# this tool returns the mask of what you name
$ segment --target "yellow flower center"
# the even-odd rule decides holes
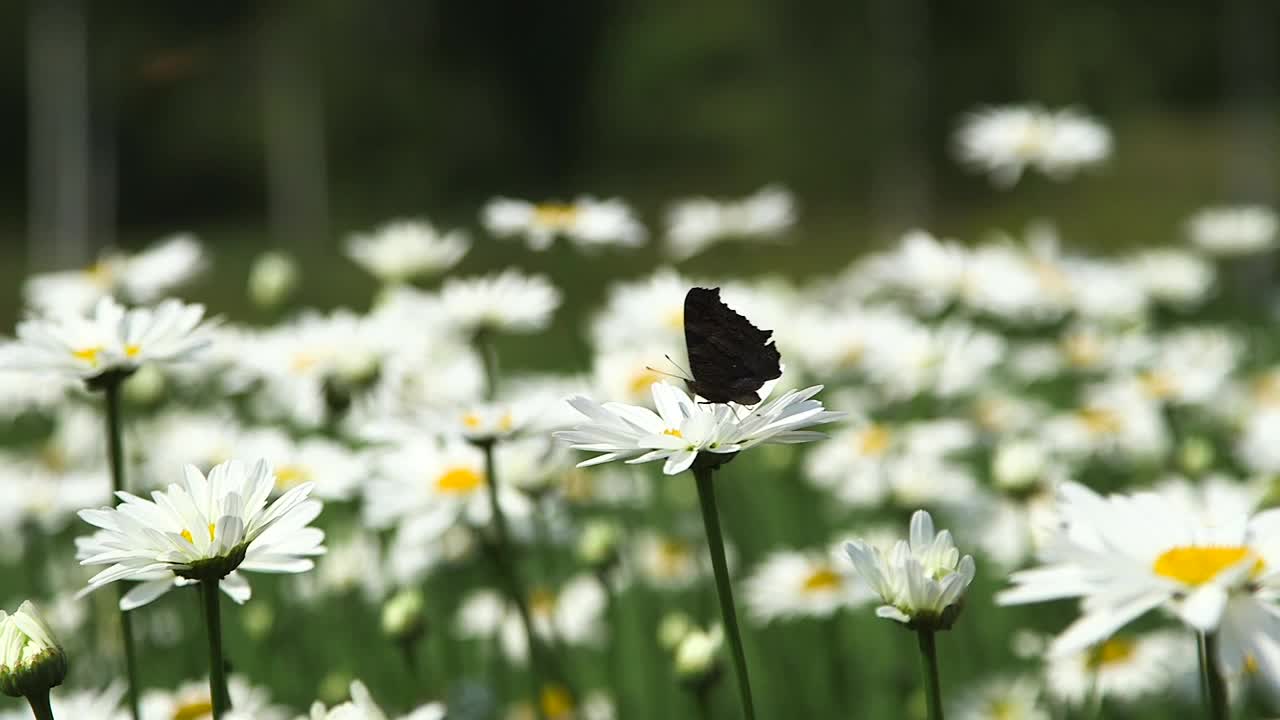
[[[285,465],[276,470],[276,486],[280,489],[288,489],[298,485],[310,479],[311,475],[310,470],[303,466],[294,464]]]
[[[542,688],[540,695],[540,703],[543,714],[549,720],[566,720],[572,716],[574,708],[571,696],[566,689],[557,685],[549,685]]]
[[[1012,701],[1005,699],[999,699],[991,701],[988,705],[986,717],[992,720],[1017,720],[1020,716],[1018,710],[1018,706]]]
[[[674,576],[680,574],[687,565],[690,557],[690,549],[686,544],[675,540],[664,540],[659,543],[658,552],[658,568],[661,573],[667,576]]]
[[[511,412],[509,411],[504,413],[498,421],[498,429],[504,432],[510,431],[514,424],[514,418]]]
[[[448,469],[437,478],[435,484],[438,491],[446,493],[463,494],[472,492],[484,485],[485,477],[470,467],[454,467]]]
[[[1199,586],[1212,580],[1221,572],[1238,564],[1251,554],[1249,548],[1241,546],[1207,546],[1201,547],[1190,546],[1173,548],[1164,552],[1155,560],[1153,571],[1158,575],[1169,578],[1188,585]],[[1257,576],[1264,567],[1264,562],[1259,558],[1252,569],[1252,575]]]
[[[1120,417],[1113,411],[1103,408],[1083,408],[1076,413],[1078,417],[1088,431],[1095,435],[1119,434],[1123,427]]]
[[[1155,399],[1166,399],[1172,396],[1177,388],[1175,380],[1166,373],[1152,372],[1142,373],[1139,377],[1139,382],[1144,392],[1149,396]]]
[[[181,531],[180,535],[188,541],[194,543],[193,535],[189,530],[185,529]],[[209,537],[211,542],[215,539],[215,532],[216,526],[213,522],[208,525]]]
[[[1244,674],[1249,676],[1256,675],[1260,669],[1259,664],[1256,658],[1253,654],[1247,654],[1244,659],[1243,668]]]
[[[470,430],[478,430],[482,424],[482,419],[476,412],[468,412],[462,417],[462,422],[465,427]]]
[[[103,349],[100,345],[71,351],[73,356],[77,360],[88,363],[93,366],[97,366],[99,362],[99,356]]]
[[[531,613],[536,616],[549,617],[553,612],[556,606],[556,597],[554,593],[542,588],[536,588],[531,592],[529,606]]]
[[[94,284],[102,288],[110,288],[113,283],[113,272],[110,264],[106,262],[100,261],[95,263],[86,269],[85,273],[90,281]]]
[[[319,358],[314,353],[298,352],[293,355],[291,362],[291,368],[293,372],[300,374],[308,372],[317,366],[319,362]]]
[[[1086,663],[1089,669],[1097,671],[1108,666],[1124,663],[1134,655],[1136,648],[1136,643],[1130,638],[1112,638],[1094,648],[1089,652]]]
[[[552,203],[544,203],[536,206],[534,210],[534,222],[546,228],[559,231],[568,230],[575,223],[579,213],[578,209],[572,205]]]
[[[648,391],[653,384],[661,379],[660,375],[654,371],[646,368],[634,373],[631,377],[627,385],[628,391],[632,396],[638,396]]]
[[[842,582],[841,576],[828,567],[824,566],[817,569],[807,577],[803,585],[804,592],[818,593],[827,592],[838,590],[841,586]]]
[[[679,438],[683,438],[682,432],[678,429],[674,428],[670,428],[664,430],[662,434],[671,436]]]
[[[173,715],[171,720],[197,720],[211,716],[213,709],[211,700],[207,699],[196,699],[182,704],[175,708]]]
[[[1075,367],[1080,368],[1092,367],[1101,359],[1102,349],[1097,341],[1091,336],[1084,334],[1077,334],[1065,338],[1063,342],[1063,350],[1070,364]]]
[[[141,351],[140,345],[134,344],[129,344],[125,346],[125,353],[127,357],[132,359],[137,357]]]
[[[1049,129],[1046,122],[1039,120],[1035,120],[1026,127],[1015,148],[1015,153],[1024,160],[1034,159],[1043,149],[1048,141]]]
[[[891,430],[881,425],[873,424],[855,435],[855,443],[858,454],[865,456],[879,456],[884,454],[889,448],[892,438]]]
[[[669,311],[664,318],[666,326],[673,330],[679,331],[684,329],[684,315],[682,307],[677,307]]]

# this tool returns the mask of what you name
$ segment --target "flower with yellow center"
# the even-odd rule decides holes
[[[1219,661],[1228,672],[1240,669],[1248,656],[1276,658],[1276,643],[1280,643],[1280,623],[1275,622],[1270,600],[1280,589],[1280,576],[1272,570],[1280,557],[1280,511],[1225,516],[1178,502],[1169,494],[1148,492],[1103,497],[1076,483],[1067,483],[1059,488],[1059,527],[1043,546],[1043,566],[1012,574],[1013,587],[997,596],[1001,604],[1019,604],[1065,598],[1082,598],[1083,615],[1051,644],[1050,657],[1073,655],[1099,644],[1132,620],[1156,608],[1168,610],[1197,632],[1218,634],[1220,640]],[[1119,653],[1103,644],[1099,658],[1117,659]],[[1268,661],[1262,672],[1274,673],[1278,669]]]
[[[523,237],[530,248],[537,251],[547,250],[557,237],[566,238],[579,247],[590,248],[613,245],[622,246],[635,246],[643,244],[647,234],[626,204],[615,199],[601,201],[588,197],[580,197],[571,203],[554,202],[534,203],[498,197],[484,207],[482,220],[487,232],[501,238]]]
[[[871,601],[874,596],[866,585],[845,568],[836,565],[822,553],[808,553],[789,551],[778,551],[769,555],[747,578],[745,600],[750,616],[761,623],[800,618],[824,618],[846,609],[859,606]]]
[[[1078,653],[1051,658],[1045,668],[1045,684],[1050,695],[1067,703],[1078,706],[1091,702],[1096,698],[1131,700],[1160,693],[1168,689],[1173,679],[1194,672],[1194,657],[1186,651],[1188,640],[1178,632],[1163,630],[1139,635],[1117,635]]]
[[[168,300],[152,308],[127,309],[108,296],[97,303],[90,315],[69,312],[23,321],[17,327],[17,340],[0,348],[0,369],[53,372],[85,379],[93,378],[109,372],[131,373],[144,363],[174,363],[192,359],[211,344],[210,326],[204,320],[204,307]]]
[[[304,482],[268,503],[277,481],[269,463],[261,460],[250,466],[238,461],[231,461],[214,467],[207,477],[193,466],[187,466],[183,484],[172,484],[165,490],[154,493],[150,500],[122,492],[117,494],[122,502],[118,507],[80,511],[80,517],[101,530],[81,544],[80,553],[84,565],[110,565],[88,581],[90,591],[118,580],[144,580],[139,589],[150,602],[173,586],[175,577],[182,580],[219,581],[235,570],[296,573],[312,568],[312,556],[323,554],[323,532],[307,526],[320,512],[320,501],[307,499],[313,486]],[[136,596],[128,604],[136,607]]]

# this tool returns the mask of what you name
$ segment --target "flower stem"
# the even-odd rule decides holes
[[[537,716],[544,718],[541,703],[542,673],[549,672],[558,677],[564,688],[569,689],[568,684],[556,669],[554,656],[546,652],[535,631],[528,605],[526,592],[518,574],[514,560],[515,549],[510,540],[505,515],[499,501],[497,468],[493,440],[481,443],[485,458],[486,484],[495,538],[490,555],[512,603],[516,606],[524,632],[531,659],[531,673],[534,684],[533,702]]]
[[[729,576],[714,487],[714,468],[695,468],[693,472],[696,481],[707,538],[709,544],[721,613],[732,651],[741,704],[745,719],[754,720],[755,714],[745,653],[738,624]]]
[[[921,655],[922,672],[924,676],[927,706],[929,720],[943,720],[942,697],[939,674],[934,630],[921,628],[917,630],[918,642]]]
[[[1199,654],[1206,715],[1211,720],[1226,720],[1229,716],[1229,706],[1225,682],[1217,661],[1218,639],[1216,633],[1199,633]]]
[[[208,637],[210,666],[210,695],[214,720],[220,720],[231,706],[226,680],[226,669],[223,655],[219,597],[220,590],[218,580],[203,580],[198,583],[202,597]]]
[[[47,690],[41,693],[25,696],[31,708],[35,720],[54,720],[54,716],[51,708],[49,692]]]
[[[104,393],[108,456],[111,473],[113,494],[127,490],[124,467],[121,397],[121,392],[124,376],[113,376],[105,379],[101,386]],[[132,720],[140,720],[139,701],[139,690],[136,653],[131,617],[125,610],[119,610],[120,614],[127,679],[127,702]],[[124,584],[116,584],[122,602],[126,592]]]

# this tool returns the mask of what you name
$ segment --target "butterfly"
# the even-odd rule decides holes
[[[720,300],[720,288],[695,288],[688,290],[684,304],[684,329],[691,376],[686,382],[691,391],[711,403],[737,403],[743,405],[756,405],[761,399],[758,392],[765,382],[781,376],[780,354],[771,339],[772,331],[759,329]]]

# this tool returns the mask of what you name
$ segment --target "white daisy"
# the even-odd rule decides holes
[[[1187,230],[1193,245],[1213,256],[1244,256],[1268,251],[1276,247],[1280,222],[1272,209],[1264,206],[1209,207],[1196,213],[1187,221]]]
[[[530,590],[527,604],[533,629],[542,641],[571,646],[595,646],[603,639],[604,620],[607,598],[599,580],[590,574],[581,574],[571,578],[557,590],[541,587]],[[458,612],[457,627],[460,636],[477,639],[497,638],[506,657],[512,661],[523,664],[529,660],[527,637],[517,608],[496,592],[481,589],[464,600]]]
[[[268,505],[268,498],[277,482],[268,462],[259,460],[251,468],[236,460],[215,467],[206,478],[196,467],[187,465],[183,485],[171,484],[166,491],[154,492],[150,501],[125,492],[116,493],[123,503],[116,507],[80,511],[81,518],[105,532],[96,533],[82,549],[87,555],[81,565],[111,565],[90,579],[87,592],[118,580],[145,580],[121,600],[134,607],[151,601],[173,588],[173,576],[189,580],[220,579],[235,570],[281,573],[305,572],[313,567],[312,556],[323,554],[323,532],[308,525],[321,511],[321,502],[307,499],[313,486],[306,483],[296,486]],[[172,573],[157,579],[156,574]]]
[[[827,618],[843,609],[855,607],[871,600],[873,596],[865,584],[858,581],[851,568],[838,566],[825,555],[788,551],[778,551],[768,555],[746,580],[745,599],[749,612],[760,623],[797,618]]]
[[[120,709],[120,703],[124,696],[125,688],[122,684],[115,683],[100,691],[88,690],[77,690],[73,691],[61,690],[50,695],[51,709],[55,718],[78,718],[84,720],[126,720],[127,714]],[[25,710],[0,711],[0,720],[31,720],[31,711]]]
[[[484,331],[529,333],[545,329],[550,322],[553,313],[561,303],[561,292],[542,275],[526,275],[515,269],[509,269],[500,273],[476,278],[446,280],[440,295],[444,313],[454,327],[465,333]]]
[[[93,266],[83,270],[63,271],[31,276],[24,285],[23,292],[28,305],[43,313],[84,313],[105,297],[111,296],[132,303],[152,303],[198,274],[208,264],[203,249],[194,235],[184,233],[169,237],[134,255],[118,252],[105,253]]]
[[[1169,688],[1173,679],[1187,672],[1194,672],[1190,638],[1181,633],[1159,631],[1140,635],[1116,635],[1079,653],[1050,658],[1045,669],[1045,680],[1048,692],[1056,698],[1075,705],[1091,702],[1095,697],[1128,701],[1163,692]]]
[[[996,596],[1000,604],[1022,604],[1065,598],[1081,598],[1083,615],[1052,643],[1050,655],[1072,654],[1102,641],[1134,619],[1156,608],[1167,609],[1198,632],[1218,632],[1221,642],[1218,660],[1228,675],[1237,675],[1248,661],[1256,665],[1263,676],[1273,681],[1280,675],[1280,619],[1270,601],[1280,589],[1280,575],[1272,570],[1280,560],[1280,511],[1268,511],[1253,516],[1212,514],[1212,520],[1161,493],[1148,492],[1102,497],[1080,485],[1067,482],[1059,487],[1060,530],[1041,553],[1044,566],[1012,574],[1013,587]]]
[[[311,706],[309,714],[300,716],[295,720],[389,720],[393,717],[385,713],[377,704],[364,684],[355,679],[350,686],[350,700],[327,709],[319,700]],[[444,720],[447,713],[444,705],[440,703],[430,703],[419,707],[405,715],[394,715],[395,720]]]
[[[16,341],[4,346],[0,355],[0,368],[34,371],[50,371],[69,376],[89,379],[111,371],[130,372],[147,362],[170,363],[190,360],[212,343],[210,324],[201,325],[205,309],[199,305],[188,305],[176,300],[166,300],[154,308],[126,309],[110,297],[104,297],[96,305],[92,314],[88,317],[72,313],[62,313],[45,318],[30,318],[18,324]]]
[[[628,206],[619,199],[599,201],[589,197],[581,197],[569,204],[554,203],[533,204],[525,201],[502,198],[494,198],[484,208],[482,220],[487,232],[501,238],[524,237],[529,247],[537,251],[547,250],[556,237],[565,237],[580,247],[589,248],[613,245],[630,247],[642,245],[648,235]]]
[[[1028,677],[1005,678],[1000,677],[988,681],[966,694],[946,715],[954,720],[1049,720],[1053,717],[1040,701],[1040,689],[1036,681]]]
[[[470,248],[470,242],[462,232],[457,230],[441,233],[430,223],[424,220],[393,220],[368,233],[353,234],[347,242],[346,253],[351,259],[384,283],[393,284],[402,283],[419,276],[439,273],[456,265]]]
[[[736,201],[721,202],[710,198],[694,198],[681,201],[672,206],[667,212],[667,236],[669,253],[678,260],[686,259],[703,251],[720,240],[772,240],[790,228],[795,222],[794,198],[787,190],[776,186],[768,186],[751,195]]]
[[[191,681],[183,684],[173,690],[152,689],[144,693],[140,701],[140,720],[213,720],[213,711],[208,682]],[[285,708],[272,704],[269,692],[264,688],[253,685],[241,675],[231,675],[226,683],[233,710],[223,717],[238,720],[286,720],[290,715]]]
[[[657,413],[646,408],[613,403],[599,404],[581,395],[569,398],[569,403],[590,421],[570,431],[556,432],[556,437],[576,449],[603,453],[578,464],[583,467],[619,459],[634,463],[664,460],[664,474],[675,475],[690,468],[700,452],[718,455],[730,455],[762,443],[800,443],[822,438],[822,434],[802,429],[839,419],[844,414],[825,410],[821,402],[811,399],[823,386],[814,386],[801,391],[789,391],[776,398],[764,401],[752,409],[726,404],[701,404],[674,385],[661,383],[651,386]],[[764,387],[762,394],[767,397],[770,387]]]
[[[1050,111],[1034,106],[1007,106],[982,109],[968,116],[956,134],[957,152],[961,161],[989,174],[995,184],[1006,187],[1015,184],[1026,168],[1035,168],[1056,181],[1068,178],[1081,168],[1099,164],[1110,155],[1112,143],[1111,134],[1107,128],[1095,120],[1072,109]]]
[[[945,629],[950,627],[959,611],[964,594],[975,575],[974,560],[968,555],[961,557],[948,531],[944,530],[935,534],[932,518],[927,511],[919,510],[911,516],[909,541],[899,540],[888,553],[860,539],[855,539],[845,544],[844,549],[859,574],[884,602],[876,611],[877,616],[909,625]]]

